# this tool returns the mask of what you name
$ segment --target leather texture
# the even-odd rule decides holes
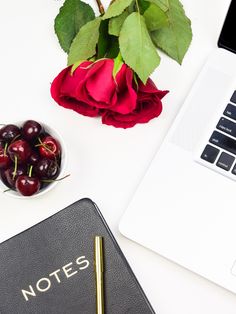
[[[67,207],[49,218],[16,236],[0,244],[0,314],[96,314],[96,298],[94,266],[94,235],[101,235],[104,239],[104,275],[105,297],[105,314],[144,314],[155,313],[145,295],[112,234],[98,208],[90,199],[82,199]],[[31,292],[24,295],[22,290]]]

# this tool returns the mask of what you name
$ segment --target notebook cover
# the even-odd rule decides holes
[[[105,221],[96,205],[90,199],[81,199],[40,223],[4,242],[0,246],[0,314],[96,314],[96,301],[94,269],[94,235],[100,235],[104,237],[104,248],[105,270],[104,274],[105,296],[105,313],[112,314],[144,314],[155,313],[152,308],[132,271]]]

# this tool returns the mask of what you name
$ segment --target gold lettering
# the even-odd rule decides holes
[[[60,283],[61,282],[59,276],[56,274],[61,271],[60,270],[60,269],[57,270],[49,274],[49,276],[55,276],[58,283]]]
[[[47,276],[51,277],[55,277],[57,283],[61,283],[61,278],[59,277],[59,273],[62,269],[67,278],[69,278],[76,274],[81,270],[86,269],[90,264],[90,263],[86,258],[85,256],[81,256],[76,259],[76,263],[79,267],[77,268],[80,270],[74,270],[72,265],[74,264],[71,262],[65,265],[60,269],[58,269],[52,272]],[[21,291],[25,300],[27,301],[29,300],[29,296],[35,297],[37,296],[35,291],[45,292],[49,290],[50,289],[52,284],[50,279],[46,277],[42,277],[44,278],[39,279],[36,284],[35,286],[35,290],[33,289],[32,285],[29,285],[29,288],[26,290],[22,289]]]
[[[77,265],[85,264],[84,266],[80,266],[79,269],[81,270],[86,269],[89,265],[89,261],[85,259],[85,256],[82,256],[78,257],[76,261]]]
[[[36,286],[37,290],[41,292],[46,292],[51,286],[51,281],[47,278],[42,278],[37,282]],[[44,288],[43,288],[39,286],[44,280],[47,284],[48,285]]]
[[[77,272],[78,274],[78,271],[74,271],[74,272],[69,274],[69,272],[73,269],[71,268],[73,267],[67,268],[73,264],[72,262],[62,267],[63,270],[67,278],[68,278],[76,274]]]
[[[26,295],[30,295],[36,297],[36,295],[35,291],[34,291],[32,286],[30,284],[29,287],[30,291],[24,290],[23,289],[21,290],[24,297],[27,302],[28,300],[28,296]]]

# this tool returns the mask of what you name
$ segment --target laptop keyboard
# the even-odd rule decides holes
[[[236,178],[236,92],[235,90],[227,105],[215,128],[215,129],[210,137],[209,142],[205,147],[201,155],[201,158],[211,164],[213,164],[227,172],[231,172]]]

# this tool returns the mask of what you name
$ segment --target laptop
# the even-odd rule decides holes
[[[231,291],[236,293],[236,126],[236,38],[235,33],[236,15],[236,1],[232,0],[218,43],[218,47],[209,58],[202,70],[162,144],[137,189],[125,213],[120,222],[119,228],[122,234],[138,243]]]

